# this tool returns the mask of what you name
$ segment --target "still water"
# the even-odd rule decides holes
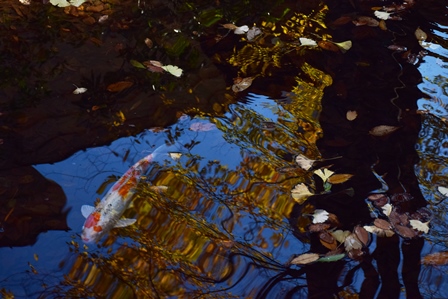
[[[3,88],[1,181],[0,290],[4,298],[418,298],[448,298],[446,264],[446,195],[441,187],[446,187],[447,108],[446,71],[448,60],[446,6],[442,1],[424,5],[412,2],[402,4],[344,1],[254,2],[249,5],[237,3],[114,3],[106,1],[89,2],[79,7],[60,8],[38,2],[28,5],[2,1]],[[84,244],[80,236],[85,219],[80,212],[83,205],[95,205],[131,166],[157,149],[159,153],[137,187],[130,207],[124,213],[124,217],[136,219],[135,225],[113,229],[96,244]],[[386,20],[375,18],[374,11],[390,12],[391,18]],[[182,69],[163,70],[154,60]],[[372,196],[380,196],[388,202],[380,204]],[[364,231],[361,227],[375,227],[376,233]],[[409,219],[420,224],[419,230],[411,225]],[[233,28],[231,22],[248,29]]]

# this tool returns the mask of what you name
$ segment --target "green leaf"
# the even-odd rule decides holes
[[[317,262],[332,262],[340,260],[345,257],[345,253],[341,253],[341,254],[332,255],[330,256],[322,257],[317,260]]]
[[[130,60],[130,62],[133,66],[137,68],[146,69],[146,67],[141,63],[135,60]]]

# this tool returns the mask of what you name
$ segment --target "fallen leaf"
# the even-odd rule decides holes
[[[326,211],[322,209],[316,209],[313,214],[313,223],[322,223],[326,221],[329,217],[329,213]]]
[[[349,111],[351,110],[347,111],[346,116],[347,120],[352,121],[356,119],[357,117],[358,116],[356,111]]]
[[[322,257],[317,260],[317,262],[332,262],[337,261],[345,257],[345,253],[340,253],[342,254],[338,254]]]
[[[308,197],[314,195],[308,188],[304,183],[299,183],[301,184],[296,185],[292,191],[291,192],[293,198],[300,204],[304,202]]]
[[[107,90],[110,92],[119,92],[132,86],[133,84],[133,82],[129,81],[121,81],[114,83],[107,86]]]
[[[314,174],[318,175],[323,181],[324,182],[326,182],[330,176],[331,177],[334,173],[334,172],[326,168],[322,168],[324,169],[319,169],[314,171]]]
[[[244,78],[238,77],[234,79],[234,85],[232,86],[232,90],[235,92],[239,92],[243,91],[249,87],[252,83],[254,79],[254,77],[248,77]]]
[[[234,34],[236,34],[240,35],[245,34],[249,31],[249,27],[246,25],[244,25],[240,27],[236,27],[234,30]]]
[[[376,17],[382,20],[386,20],[389,19],[390,13],[382,11],[375,11],[374,14]]]
[[[381,207],[382,210],[385,215],[388,216],[391,214],[392,208],[393,208],[391,204],[388,203]]]
[[[391,224],[387,221],[386,220],[377,218],[377,219],[374,220],[374,225],[384,230],[387,230],[392,228]]]
[[[146,69],[145,65],[135,60],[130,60],[131,65],[132,65],[137,68]]]
[[[73,92],[73,94],[81,94],[86,92],[87,90],[87,88],[81,87],[79,87],[74,84],[73,84],[76,88]]]
[[[369,200],[372,201],[376,201],[381,199],[385,197],[387,198],[387,195],[383,193],[377,193],[375,194],[370,194],[368,197]]]
[[[330,224],[326,223],[318,223],[316,224],[311,224],[308,226],[308,230],[311,232],[320,232],[328,229],[329,227],[330,229]]]
[[[347,236],[348,236],[352,233],[350,231],[346,230],[345,231],[341,230],[337,230],[332,232],[331,231],[332,236],[340,243],[344,243],[345,240]]]
[[[171,152],[170,154],[169,152],[169,156],[174,160],[177,160],[181,158],[182,154],[183,153],[179,153]]]
[[[357,238],[355,234],[351,233],[351,234],[347,236],[344,242],[344,245],[345,249],[347,252],[353,249],[362,249],[363,245],[359,239]]]
[[[234,30],[238,28],[236,25],[230,23],[228,24],[223,24],[222,27],[223,27],[230,30]]]
[[[366,25],[371,27],[375,27],[379,26],[379,22],[375,19],[371,17],[365,16],[358,16],[357,18],[352,21],[356,26],[361,26]]]
[[[183,70],[176,66],[172,65],[167,65],[160,67],[163,69],[167,72],[177,77],[181,77]]]
[[[351,259],[356,260],[360,260],[364,253],[361,249],[351,249],[351,250],[347,252],[347,256]]]
[[[308,158],[303,155],[300,154],[296,156],[296,162],[298,165],[300,167],[305,170],[309,170],[312,166],[315,161]],[[448,188],[447,191],[448,193]]]
[[[373,128],[369,131],[369,135],[370,134],[377,137],[385,136],[390,134],[394,132],[400,128],[396,126],[382,125],[380,125]]]
[[[145,39],[144,41],[148,48],[152,48],[153,46],[153,41],[149,38],[145,38]]]
[[[437,187],[437,189],[442,195],[447,196],[448,196],[448,188],[446,187],[441,186]]]
[[[432,265],[439,266],[448,264],[448,252],[437,252],[426,255],[422,260],[422,264],[427,265]]]
[[[291,260],[290,264],[297,265],[304,265],[309,264],[316,261],[320,258],[319,254],[313,253],[306,253],[298,256]]]
[[[397,233],[401,236],[405,238],[413,238],[417,236],[417,232],[410,228],[406,226],[399,225],[395,225],[394,228]]]
[[[211,123],[208,123],[196,122],[191,124],[189,129],[192,131],[198,132],[202,132],[209,131],[213,130],[217,128],[215,124]]]
[[[369,226],[363,226],[364,229],[369,232],[377,235],[380,237],[390,237],[394,235],[395,233],[391,230],[384,230],[373,225]]]
[[[338,184],[343,183],[347,181],[354,176],[351,174],[333,174],[333,175],[329,177],[327,181],[332,184]]]
[[[334,42],[335,45],[339,48],[342,53],[344,53],[348,51],[350,48],[351,50],[352,45],[352,41],[348,40],[347,41],[341,42]]]
[[[395,45],[389,45],[387,48],[391,50],[399,52],[403,52],[407,51],[407,47],[398,45],[393,44]]]
[[[415,36],[419,42],[425,41],[427,39],[427,35],[419,26],[415,31],[415,33],[414,31]]]
[[[318,45],[317,42],[311,39],[307,38],[299,38],[300,44],[302,46],[313,46],[313,47]]]
[[[166,70],[163,69],[163,65],[161,62],[152,60],[148,60],[150,61],[144,61],[143,63],[143,67],[152,72],[162,73]]]
[[[318,44],[319,47],[325,50],[331,51],[334,52],[339,52],[340,50],[338,46],[333,43],[329,41],[319,41]]]
[[[252,27],[251,29],[247,31],[246,38],[247,36],[248,41],[252,41],[254,40],[256,36],[261,35],[262,33],[261,29],[257,27]]]
[[[380,20],[379,23],[379,28],[384,31],[388,30],[387,29],[387,26],[385,20]]]
[[[416,229],[416,230],[426,233],[430,232],[429,231],[429,222],[426,222],[424,223],[418,220],[414,220],[414,219],[409,221],[412,228]]]
[[[364,245],[365,246],[367,246],[368,243],[370,238],[368,232],[362,227],[358,225],[354,228],[354,232],[357,237]]]

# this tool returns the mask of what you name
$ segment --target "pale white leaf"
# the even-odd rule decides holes
[[[315,161],[316,160],[312,160],[303,155],[299,154],[296,158],[296,162],[298,165],[300,167],[305,170],[309,170],[312,166]]]
[[[169,153],[169,155],[173,160],[177,160],[181,158],[182,154],[183,153],[179,153],[171,152],[173,153]]]
[[[439,186],[437,189],[441,194],[448,197],[448,189],[447,187]]]
[[[260,28],[256,27],[252,27],[249,31],[248,29],[247,36],[246,34],[248,41],[252,41],[255,37],[261,34],[262,34],[262,32]]]
[[[338,46],[342,53],[344,53],[350,49],[351,49],[352,45],[352,41],[348,40],[347,41],[339,42],[334,42],[335,45]]]
[[[240,34],[238,35],[245,34],[249,31],[249,27],[247,25],[243,25],[243,26],[235,28],[234,31],[235,34]]]
[[[386,216],[389,216],[391,212],[393,207],[392,206],[392,205],[388,203],[383,206],[381,208],[383,212]]]
[[[326,168],[322,168],[324,169],[319,169],[314,171],[314,173],[320,177],[323,181],[324,182],[326,182],[330,176],[334,174],[334,172]]]
[[[375,11],[374,14],[377,18],[384,20],[388,20],[390,16],[390,13],[381,11]]]
[[[78,7],[83,4],[86,0],[70,0],[70,4],[74,6]]]
[[[424,223],[418,220],[410,220],[410,225],[415,229],[422,232],[427,233],[429,232],[429,221]]]
[[[73,84],[76,88],[73,92],[73,94],[81,94],[86,92],[87,90],[87,88],[81,87],[79,87],[74,84]]]
[[[350,111],[347,111],[346,116],[347,120],[352,121],[356,119],[357,117],[357,111],[352,110],[348,110]]]
[[[380,237],[390,237],[395,234],[394,233],[391,229],[386,230],[379,228],[373,225],[369,225],[371,226],[363,226],[364,229],[369,232],[377,235]]]
[[[50,3],[55,6],[62,7],[66,7],[71,5],[68,1],[64,0],[50,0]]]
[[[313,223],[322,223],[326,221],[329,217],[329,212],[325,211],[327,210],[320,209],[316,209],[313,214]]]
[[[311,39],[307,38],[299,38],[299,39],[301,46],[317,46],[317,42]]]
[[[196,132],[203,132],[212,130],[216,129],[216,125],[212,123],[208,123],[196,122],[191,124],[189,129]]]
[[[172,65],[167,65],[160,67],[169,73],[177,77],[180,77],[182,74],[183,70],[180,68],[176,66]]]

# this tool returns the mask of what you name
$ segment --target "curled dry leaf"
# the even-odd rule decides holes
[[[382,125],[380,125],[373,128],[369,131],[369,135],[370,134],[373,136],[379,137],[388,135],[394,132],[400,128],[396,126]]]
[[[390,230],[384,230],[373,225],[369,226],[363,226],[364,229],[369,232],[377,235],[380,237],[390,237],[394,235],[394,231]]]
[[[347,111],[346,116],[347,120],[352,121],[356,119],[358,115],[356,111],[349,111],[351,110]]]
[[[327,181],[332,184],[339,184],[343,183],[347,181],[354,176],[351,174],[334,174],[330,177],[329,177]]]
[[[240,92],[243,91],[249,87],[252,83],[254,79],[254,77],[248,77],[244,78],[238,77],[234,79],[234,83],[232,87],[232,91],[236,92]]]
[[[427,255],[424,257],[423,258],[421,262],[425,265],[430,265],[439,266],[448,264],[448,252],[436,252]]]
[[[316,261],[320,258],[319,254],[313,253],[306,253],[298,256],[291,260],[290,264],[295,265],[304,265],[309,264]]]
[[[374,220],[374,225],[379,228],[385,230],[391,229],[392,228],[391,224],[387,221],[386,220],[377,218],[377,219]]]
[[[309,170],[312,166],[315,161],[308,158],[303,155],[300,154],[296,156],[296,162],[298,165],[300,167],[305,170]]]
[[[133,82],[129,81],[121,81],[114,83],[107,86],[107,90],[110,92],[119,92],[132,86],[133,84]]]

